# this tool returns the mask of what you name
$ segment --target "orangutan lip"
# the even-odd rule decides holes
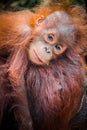
[[[34,52],[36,56],[41,63],[44,63],[39,57],[35,50],[34,51]]]

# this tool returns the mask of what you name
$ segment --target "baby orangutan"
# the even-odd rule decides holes
[[[29,55],[29,59],[34,63],[38,65],[48,65],[51,60],[56,59],[59,55],[63,54],[70,46],[72,48],[75,43],[77,39],[77,32],[76,27],[73,23],[72,19],[69,16],[69,15],[62,11],[55,12],[47,17],[46,19],[44,18],[43,22],[41,19],[41,24],[38,20],[38,27],[37,25],[34,31],[35,31],[35,36],[29,45],[28,53]],[[62,16],[64,17],[61,17]],[[49,22],[50,21],[52,22]]]
[[[74,18],[70,15],[63,11],[59,10],[49,14],[47,17],[42,17],[36,20],[36,26],[31,29],[31,33],[22,40],[20,36],[17,31],[17,36],[19,36],[19,39],[14,39],[20,41],[18,44],[12,44],[10,56],[6,57],[6,62],[0,65],[0,124],[0,130],[5,130],[9,127],[9,130],[33,130],[31,129],[38,130],[69,130],[71,129],[69,124],[71,120],[79,110],[81,103],[83,95],[84,90],[83,86],[84,80],[84,69],[82,63],[78,54],[77,47],[81,43],[82,39],[83,29],[79,27],[81,25],[76,23]],[[6,42],[5,45],[9,51],[10,42]],[[5,52],[0,56],[4,57]],[[26,27],[24,32],[27,32]],[[2,52],[2,47],[1,48],[1,54]],[[79,36],[79,31],[81,33]],[[11,122],[10,127],[9,122]],[[3,104],[2,102],[3,99]]]

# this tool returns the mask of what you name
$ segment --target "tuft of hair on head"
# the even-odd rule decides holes
[[[47,0],[49,1],[45,3],[45,1],[43,0],[43,1],[42,5],[38,6],[34,9],[35,14],[32,18],[31,16],[30,22],[32,27],[36,26],[35,25],[36,20],[42,16],[46,17],[47,16],[52,13],[56,11],[62,11],[60,10],[64,11],[69,14],[73,17],[76,17],[77,22],[77,24],[79,20],[79,23],[83,23],[84,22],[84,18],[86,14],[85,11],[84,7],[82,6],[77,6],[72,4],[72,0]]]

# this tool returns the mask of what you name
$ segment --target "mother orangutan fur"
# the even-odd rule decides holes
[[[69,59],[69,57],[65,56],[60,57],[48,67],[44,68],[43,67],[39,67],[31,66],[28,71],[27,80],[28,99],[30,99],[30,105],[31,105],[30,109],[34,125],[35,130],[46,130],[44,129],[51,130],[60,130],[64,129],[64,130],[68,129],[68,125],[71,118],[74,113],[75,115],[76,110],[79,106],[78,107],[79,104],[82,92],[82,88],[80,87],[83,81],[82,80],[83,78],[81,72],[82,74],[81,66],[79,63],[78,58],[74,55],[72,55],[72,60]],[[74,62],[72,61],[73,59],[74,61]],[[33,110],[34,107],[34,112]]]
[[[20,126],[20,130],[27,130],[31,124],[30,125],[32,117],[33,124],[33,128],[36,130],[45,130],[43,129],[50,130],[64,130],[68,129],[69,122],[70,120],[75,114],[78,110],[83,91],[82,85],[83,83],[83,72],[82,65],[81,65],[79,57],[72,51],[74,50],[68,50],[64,55],[60,56],[48,66],[41,67],[41,66],[32,65],[32,63],[28,62],[27,57],[25,51],[21,50],[20,50],[15,54],[14,55],[11,62],[10,60],[10,67],[8,71],[8,64],[0,66],[0,86],[3,86],[3,89],[1,89],[0,104],[3,102],[2,109],[0,110],[2,114],[4,107],[8,106],[8,102],[10,104],[8,108],[13,112],[16,120],[20,124],[16,127],[14,122],[13,124],[14,128]],[[10,117],[10,121],[12,119],[11,115]],[[29,111],[31,115],[30,119]],[[3,128],[3,125],[0,127]]]

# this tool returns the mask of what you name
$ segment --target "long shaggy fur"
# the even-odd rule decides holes
[[[70,14],[73,19],[73,23],[76,25],[78,32],[78,37],[76,42],[76,46],[67,49],[67,51],[55,60],[51,61],[50,65],[41,67],[42,66],[37,66],[31,63],[27,54],[26,48],[31,42],[32,38],[34,38],[36,34],[34,33],[35,22],[38,17],[44,15],[45,17],[56,10],[65,10],[63,6],[57,5],[54,7],[48,7],[46,12],[45,12],[46,8],[44,7],[37,10],[36,14],[33,14],[27,11],[22,11],[24,12],[19,11],[18,13],[9,13],[5,14],[1,13],[0,16],[0,55],[0,112],[0,129],[5,130],[9,125],[9,130],[65,130],[69,130],[69,123],[72,118],[78,111],[80,106],[83,93],[84,89],[83,90],[84,71],[81,60],[79,55],[81,51],[83,51],[86,46],[87,34],[87,28],[85,16],[85,12],[83,10],[81,15],[78,12],[79,8],[75,8],[71,9]],[[20,26],[22,27],[20,31]]]

